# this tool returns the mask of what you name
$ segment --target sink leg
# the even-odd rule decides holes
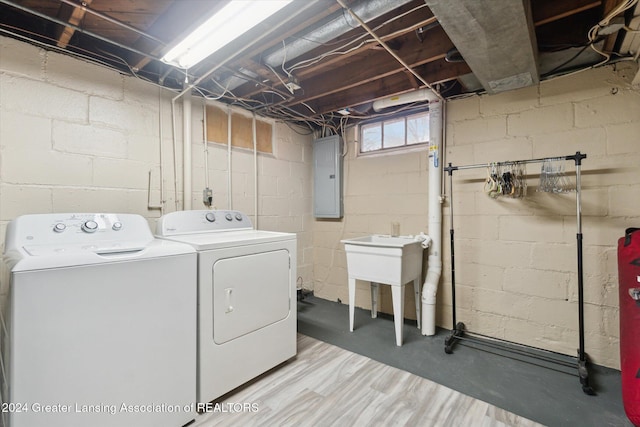
[[[417,326],[418,329],[421,329],[421,299],[420,278],[413,280],[413,284],[415,297],[416,312]]]
[[[375,282],[371,282],[370,290],[371,292],[371,317],[373,318],[377,318],[378,300],[378,294],[379,284]]]
[[[353,332],[354,328],[354,318],[355,304],[355,300],[356,280],[352,278],[349,278],[348,281],[349,305],[349,319],[350,331]]]
[[[403,338],[403,330],[404,308],[404,302],[405,286],[391,286],[392,292],[394,318],[396,341],[396,346],[402,346]]]

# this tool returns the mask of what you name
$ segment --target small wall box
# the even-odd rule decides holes
[[[317,218],[343,218],[343,192],[342,188],[343,166],[343,142],[341,137],[337,135],[316,139],[313,143],[314,187],[314,216]]]

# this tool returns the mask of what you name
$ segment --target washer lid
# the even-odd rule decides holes
[[[190,253],[194,253],[193,248],[182,244],[154,239],[151,233],[146,219],[139,215],[127,214],[81,213],[63,213],[61,214],[38,214],[21,216],[10,222],[7,228],[5,243],[4,261],[13,272],[31,270],[85,265],[134,260]]]
[[[193,247],[182,243],[158,239],[144,242],[125,242],[121,245],[117,243],[106,246],[97,246],[65,245],[61,246],[51,245],[30,245],[6,253],[4,259],[12,272],[40,270],[67,267],[75,267],[111,263],[131,262],[180,255],[193,254],[195,260],[195,251]]]
[[[237,231],[231,231],[211,233],[189,234],[168,236],[163,238],[178,242],[189,244],[199,251],[224,248],[265,243],[294,240],[296,239],[296,235],[292,233],[287,233],[258,230],[239,230]]]
[[[145,219],[141,215],[129,214],[96,213],[58,213],[53,214],[36,214],[19,216],[8,224],[4,247],[8,251],[27,246],[36,246],[50,245],[57,246],[80,245],[89,245],[102,246],[125,241],[149,242],[154,238]]]

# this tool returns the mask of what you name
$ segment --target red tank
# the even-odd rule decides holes
[[[640,228],[630,228],[625,231],[625,237],[620,238],[618,242],[619,309],[620,329],[620,348],[622,391],[624,408],[628,418],[636,427],[640,427]]]

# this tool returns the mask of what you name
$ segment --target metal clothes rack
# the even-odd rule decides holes
[[[568,363],[559,358],[560,354],[544,349],[528,346],[505,340],[482,335],[465,330],[464,323],[456,321],[454,235],[453,208],[453,172],[459,170],[482,168],[486,168],[488,164],[479,164],[460,166],[454,166],[450,163],[444,170],[449,174],[450,188],[450,229],[451,263],[452,317],[453,329],[445,341],[445,352],[451,355],[453,346],[457,340],[473,341],[509,352],[513,352],[522,355],[526,355],[552,363],[564,364]],[[582,233],[581,202],[581,162],[588,156],[578,151],[572,155],[523,160],[517,162],[522,164],[538,163],[561,159],[575,161],[576,175],[577,257],[578,289],[578,308],[579,346],[576,359],[578,374],[583,392],[589,395],[596,394],[589,383],[589,373],[587,367],[587,357],[584,347],[584,299]],[[512,164],[516,162],[501,162],[493,164],[500,165]]]

